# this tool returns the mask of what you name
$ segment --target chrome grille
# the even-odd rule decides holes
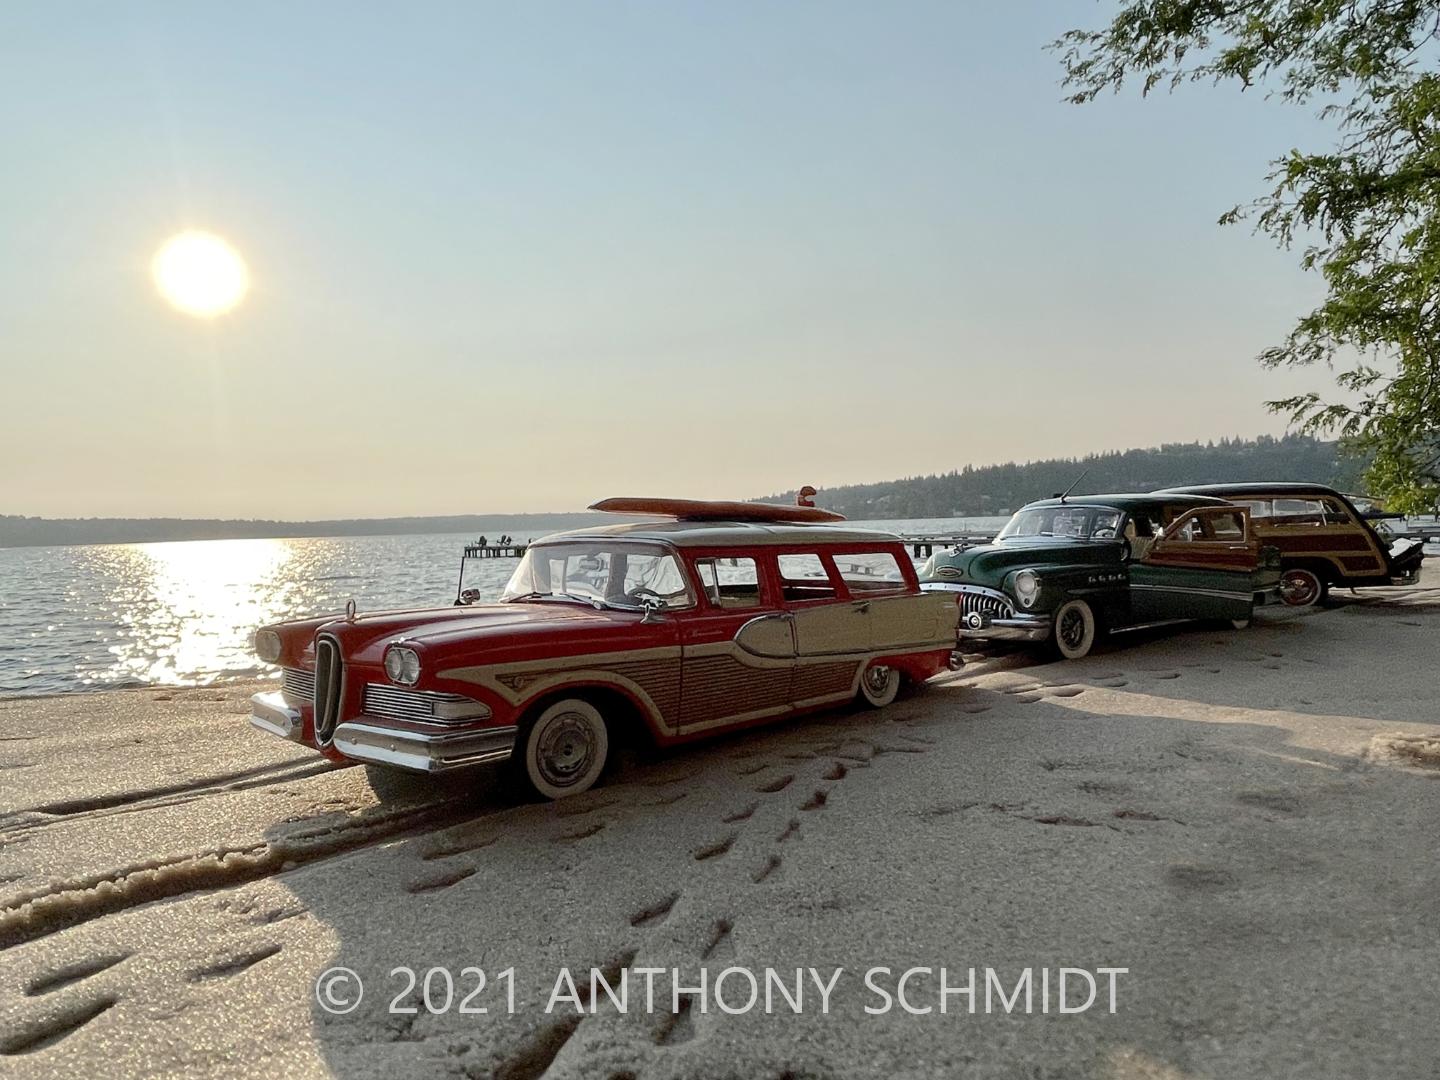
[[[975,613],[985,614],[992,618],[1013,618],[1014,608],[1007,598],[999,595],[966,591],[960,595],[960,615],[962,619],[966,616]]]
[[[343,683],[343,665],[338,643],[333,637],[321,636],[316,639],[316,669],[314,675],[314,708],[316,737],[321,744],[328,744],[338,723]]]
[[[283,669],[281,686],[282,694],[288,704],[295,706],[312,703],[314,699],[315,676],[313,671],[288,667]]]
[[[478,717],[469,717],[463,722],[444,715],[446,710],[441,709],[437,716],[437,706],[449,705],[458,710],[467,706],[482,708],[474,699],[458,694],[429,691],[418,691],[382,684],[365,684],[362,697],[365,714],[395,719],[443,723],[464,722]]]

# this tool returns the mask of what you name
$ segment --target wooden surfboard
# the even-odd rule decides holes
[[[819,508],[736,501],[714,501],[656,498],[618,497],[603,500],[592,505],[588,509],[602,512],[676,518],[680,520],[713,521],[816,523],[844,521],[844,515]]]

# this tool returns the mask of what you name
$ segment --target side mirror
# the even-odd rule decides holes
[[[661,613],[664,607],[663,603],[654,597],[644,596],[639,599],[639,603],[644,613],[641,621],[645,624],[656,623],[662,621]]]
[[[481,597],[479,589],[471,588],[462,591],[456,602],[457,606],[465,606],[473,604],[479,601]]]

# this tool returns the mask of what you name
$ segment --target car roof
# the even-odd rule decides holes
[[[1065,505],[1106,507],[1130,512],[1168,506],[1200,507],[1228,505],[1227,500],[1199,494],[1166,492],[1132,493],[1073,495],[1063,498],[1052,498],[1029,503],[1024,509]]]
[[[537,544],[576,540],[628,540],[647,541],[684,547],[751,547],[755,546],[888,544],[898,542],[899,538],[891,533],[825,524],[674,520],[634,522],[593,527],[553,534],[538,540]]]
[[[1325,485],[1307,482],[1280,482],[1276,483],[1254,482],[1238,482],[1204,485],[1196,485],[1164,489],[1164,493],[1190,493],[1228,496],[1263,495],[1340,495],[1338,491]]]

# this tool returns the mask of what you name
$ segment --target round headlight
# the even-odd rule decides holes
[[[420,661],[417,653],[409,649],[400,650],[402,658],[402,666],[400,682],[405,685],[413,685],[418,681],[420,673]]]
[[[1024,607],[1030,607],[1034,602],[1038,594],[1040,586],[1037,575],[1032,570],[1021,570],[1014,578],[1013,585],[1017,598]]]
[[[394,682],[407,686],[414,685],[418,680],[420,673],[420,663],[418,655],[413,649],[397,645],[390,648],[385,655],[384,665],[387,676]]]
[[[258,630],[254,636],[254,651],[261,660],[268,663],[274,663],[279,660],[282,649],[281,639],[278,633],[272,630]]]

